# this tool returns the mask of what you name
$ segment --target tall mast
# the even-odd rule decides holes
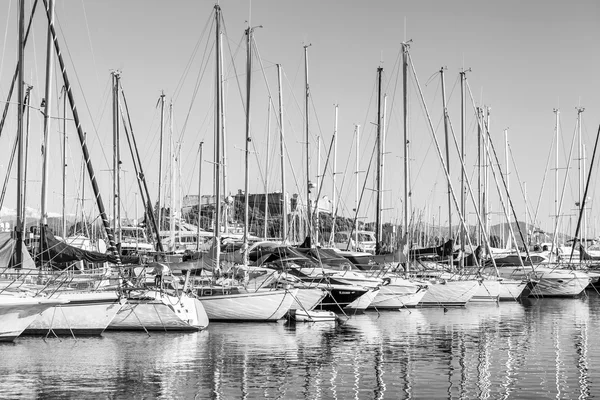
[[[490,144],[490,138],[489,134],[490,130],[490,120],[491,118],[490,107],[486,107],[485,109],[484,124],[485,122],[484,137],[484,141],[485,145],[484,156],[485,161],[484,164],[484,212],[483,214],[484,218],[484,222],[485,236],[488,237],[489,231],[489,224],[490,220],[489,213],[489,183],[490,181],[489,176],[490,158],[489,160]]]
[[[113,84],[113,228],[118,237],[116,239],[119,244],[121,242],[120,219],[120,154],[119,137],[118,96],[119,76],[118,72],[114,71],[111,73]]]
[[[508,141],[508,129],[504,129],[505,147],[505,153],[506,175],[506,193],[507,203],[508,205],[510,194],[510,188],[509,181],[510,183],[509,166]],[[511,215],[509,212],[507,215],[507,223],[510,227],[511,221]],[[506,243],[506,248],[510,248],[510,243]],[[510,235],[508,240],[510,241]],[[515,245],[516,247],[516,242]]]
[[[481,214],[483,209],[482,204],[482,141],[482,126],[481,122],[482,118],[482,111],[481,107],[476,107],[476,115],[478,123],[477,126],[477,144],[478,148],[477,155],[477,163],[478,195],[477,212]],[[477,244],[480,245],[482,244],[482,227],[478,225],[478,231]]]
[[[198,208],[197,231],[197,240],[196,251],[199,251],[200,242],[201,220],[201,190],[202,166],[203,160],[202,155],[203,151],[203,142],[200,142],[199,147],[199,160],[198,183]]]
[[[338,119],[338,104],[335,105],[334,128],[333,136],[334,144],[333,167],[333,173],[332,184],[333,188],[332,199],[332,224],[330,238],[329,243],[333,246],[334,240],[336,219],[337,213],[337,198],[336,181],[337,149],[337,141]]]
[[[360,133],[360,125],[356,124],[355,126],[356,148],[356,167],[355,198],[355,225],[354,229],[355,237],[355,246],[354,251],[358,251],[358,237],[359,223],[358,219],[359,201],[359,173],[360,171],[359,167]]]
[[[461,89],[461,158],[463,162],[461,164],[461,207],[460,213],[466,221],[466,213],[465,184],[464,186],[465,174],[464,166],[465,158],[465,148],[464,144],[465,136],[465,75],[466,71],[460,71]],[[461,254],[464,254],[466,233],[464,225],[461,225],[461,231],[460,242]],[[460,257],[460,270],[464,269],[464,257]]]
[[[246,30],[247,43],[246,41],[247,48],[246,81],[246,124],[245,133],[246,137],[245,144],[245,158],[244,187],[244,228],[242,254],[243,254],[243,265],[248,265],[248,259],[247,248],[248,250],[249,200],[248,185],[249,179],[249,143],[251,139],[250,136],[250,111],[251,89],[252,52],[252,42],[253,28],[249,27]]]
[[[45,232],[47,225],[47,193],[48,189],[47,185],[48,177],[48,161],[49,137],[50,123],[51,101],[52,78],[54,57],[52,51],[52,43],[51,34],[48,29],[47,38],[46,67],[44,100],[45,98],[44,111],[43,151],[43,154],[41,206],[40,237],[40,254],[43,254],[45,239]],[[50,16],[52,21],[54,20],[54,0],[49,0],[48,4]]]
[[[227,162],[227,152],[226,129],[225,122],[226,122],[224,105],[225,101],[222,87],[225,80],[223,67],[223,55],[222,48],[220,48],[218,56],[221,64],[219,79],[221,83],[220,108],[221,120],[220,122],[221,126],[220,130],[221,142],[220,151],[221,149],[222,169],[221,167],[222,175],[222,191],[224,198],[228,198],[229,194],[227,171],[228,173]],[[224,232],[229,232],[229,209],[232,205],[225,201],[223,208],[223,217],[222,219],[224,227]],[[219,40],[221,44],[223,33],[221,30],[219,33]]]
[[[176,171],[175,173],[176,165],[176,159],[175,152],[176,154],[175,144],[173,140],[173,104],[171,100],[169,107],[169,118],[170,122],[169,131],[169,137],[170,149],[169,153],[170,165],[170,212],[169,225],[171,249],[169,250],[173,251],[175,247],[175,221],[176,213],[175,209],[176,205],[175,197],[176,189]]]
[[[221,138],[221,126],[222,120],[221,105],[222,89],[221,70],[222,66],[221,59],[221,9],[219,5],[215,5],[216,33],[216,96],[215,103],[216,107],[215,114],[215,152],[214,175],[215,220],[214,221],[214,258],[215,266],[219,266],[220,262],[220,239],[221,235],[220,228],[220,215],[221,211],[220,196],[220,186]]]
[[[582,194],[584,185],[583,181],[585,173],[584,172],[584,167],[583,163],[584,159],[583,149],[582,134],[582,117],[581,113],[586,109],[582,107],[578,107],[577,110],[578,141],[578,205],[579,203],[578,209],[579,213],[583,213],[583,223],[585,227],[585,211],[582,207],[583,201]],[[586,240],[586,231],[583,226],[581,238]]]
[[[30,109],[31,91],[34,86],[28,85],[26,90],[24,104],[24,109],[26,114],[25,125],[25,133],[24,156],[23,183],[22,196],[22,208],[24,217],[23,222],[23,226],[22,230],[26,235],[27,233],[26,206],[27,190],[27,183],[28,157],[30,130]]]
[[[63,86],[62,90],[63,102],[63,148],[62,183],[62,235],[63,239],[66,239],[66,184],[67,162],[67,157],[66,153],[67,149],[67,131],[66,104],[67,100],[66,87]]]
[[[381,121],[381,167],[380,180],[381,184],[380,187],[380,192],[382,197],[384,193],[385,174],[384,176],[385,170],[386,144],[386,126],[387,104],[387,95],[383,93],[383,103]],[[382,198],[382,207],[380,210],[380,218],[381,220],[379,225],[382,226],[383,224],[383,219],[382,214],[383,210],[383,197]],[[380,228],[381,236],[381,241],[383,241],[383,228]],[[392,244],[388,242],[388,245]]]
[[[528,225],[529,221],[528,220],[528,206],[527,191],[527,187],[526,182],[523,182],[523,191],[525,210],[525,223],[526,237],[526,241],[525,246],[529,246],[530,242],[530,229]]]
[[[411,239],[409,236],[408,219],[409,212],[408,195],[408,188],[409,184],[408,169],[409,164],[408,161],[408,106],[407,102],[408,92],[407,84],[408,64],[408,43],[402,43],[402,60],[403,82],[403,161],[404,195],[403,207],[404,209],[403,236],[406,240],[410,249]]]
[[[158,186],[158,195],[157,199],[158,209],[158,231],[162,230],[162,207],[163,205],[161,201],[162,184],[163,166],[164,140],[163,141],[164,127],[164,113],[165,95],[162,91],[159,100],[161,107],[160,137],[159,154],[159,163]]]
[[[309,94],[310,96],[308,78],[308,54],[307,50],[310,45],[304,45],[305,65],[305,124],[306,168],[306,195],[307,217],[307,222],[306,224],[307,228],[306,232],[308,236],[312,236],[312,217],[310,199],[310,170],[309,125]]]
[[[375,240],[376,244],[375,253],[379,255],[381,248],[381,208],[382,204],[381,197],[382,184],[381,179],[382,157],[382,78],[383,68],[378,66],[377,71],[377,83],[378,88],[377,101],[377,134],[376,138],[377,156],[376,183],[376,201]]]
[[[121,261],[115,245],[114,234],[112,230],[105,210],[100,191],[98,186],[85,139],[85,135],[81,126],[77,109],[75,105],[71,86],[66,71],[65,65],[59,45],[54,26],[51,19],[48,8],[48,2],[44,0],[46,10],[55,50],[63,77],[66,93],[72,110],[73,118],[77,131],[88,172],[96,200],[100,216],[108,238],[109,244],[108,250],[113,252],[117,258],[117,264],[120,265]]]
[[[268,185],[269,163],[270,156],[269,149],[270,140],[271,122],[271,98],[269,95],[268,107],[267,130],[266,152],[265,169],[265,200],[264,223],[264,237],[266,241],[268,234],[268,222],[269,218],[268,207],[268,201],[269,197],[268,192]]]
[[[24,109],[23,104],[24,96],[23,92],[24,66],[24,14],[25,8],[24,4],[25,0],[19,0],[18,51],[19,64],[18,69],[18,101],[17,99],[18,119],[17,131],[18,145],[17,172],[17,210],[16,233],[16,239],[15,266],[20,268],[22,263],[23,229],[23,224],[24,218],[22,206],[23,206],[22,181],[24,171],[23,158],[23,115]]]
[[[319,193],[321,186],[321,137],[320,134],[317,138],[317,145],[318,149],[317,154],[317,165],[316,186],[317,190]],[[314,217],[315,222],[314,227],[314,243],[317,244],[319,243],[319,207],[318,203],[320,199],[318,194],[315,199],[314,212]]]
[[[282,80],[281,65],[277,63],[278,79],[279,116],[280,142],[281,179],[283,204],[282,211],[282,242],[287,242],[288,222],[288,217],[287,198],[285,180],[285,159],[284,136],[283,108],[282,85]]]
[[[554,247],[555,249],[558,245],[559,219],[559,209],[558,194],[559,180],[558,173],[559,151],[560,128],[559,127],[559,116],[560,112],[558,108],[554,108],[555,118],[556,147],[555,160],[555,189],[554,193],[555,213],[555,229],[553,241]]]

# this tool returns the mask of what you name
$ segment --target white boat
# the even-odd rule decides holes
[[[392,274],[388,274],[383,278],[384,284],[380,289],[378,294],[369,307],[377,309],[399,309],[409,307],[416,307],[423,297],[428,289],[427,283],[414,281]]]
[[[234,288],[224,289],[216,287],[200,287],[195,289],[196,295],[204,307],[210,321],[276,321],[283,318],[293,304],[298,293],[298,289],[284,289],[262,290],[254,292],[246,292],[242,289],[238,289]]]
[[[301,310],[305,312],[313,310],[327,295],[327,290],[318,287],[312,288],[297,287],[297,292],[295,296],[294,300],[290,308],[290,314],[297,310]]]
[[[146,290],[130,294],[127,300],[107,328],[111,330],[184,331],[196,331],[206,329],[209,323],[208,317],[201,302],[195,298],[185,294],[174,296],[163,291],[153,290]]]
[[[514,301],[524,296],[524,293],[529,291],[527,289],[529,285],[535,286],[537,283],[537,281],[532,281],[525,279],[521,280],[513,279],[499,278],[500,283],[499,300],[502,301]]]
[[[536,285],[529,296],[550,297],[575,297],[582,293],[592,280],[590,276],[582,271],[560,268],[552,268],[547,265],[534,267],[530,266],[506,266],[498,267],[499,275],[503,277],[519,280],[534,279],[538,281]]]
[[[364,294],[349,304],[344,307],[344,312],[354,314],[363,312],[372,304],[374,300],[377,296],[380,291],[379,287],[371,288]]]
[[[447,279],[442,277],[428,279],[420,278],[428,283],[428,289],[418,305],[420,307],[457,307],[466,306],[467,302],[470,301],[480,287],[480,281],[472,279],[465,280],[457,279]]]
[[[68,303],[68,300],[62,299],[49,299],[37,297],[19,297],[8,294],[4,294],[0,296],[0,342],[10,342],[17,338],[38,316],[38,315],[46,310],[55,306]]]
[[[298,309],[293,312],[292,317],[295,321],[302,322],[321,322],[336,321],[337,317],[335,313],[331,311],[319,311],[315,310],[311,311],[306,311]]]
[[[57,335],[101,335],[116,315],[125,301],[115,292],[107,292],[58,291],[51,297],[60,300],[67,300],[67,304],[59,304],[44,311],[25,329],[24,334],[39,335],[45,335],[51,332]]]
[[[482,278],[479,287],[473,296],[469,301],[472,302],[498,302],[500,299],[500,282],[498,279],[490,278]]]

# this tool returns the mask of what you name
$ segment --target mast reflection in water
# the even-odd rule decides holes
[[[599,346],[590,346],[590,334],[599,331],[600,296],[590,291],[587,296],[576,299],[530,299],[523,303],[471,304],[461,309],[415,309],[353,316],[343,323],[288,324],[283,322],[268,324],[241,324],[211,323],[206,332],[154,334],[110,332],[99,338],[69,338],[41,340],[35,337],[21,337],[14,344],[0,345],[0,399],[69,397],[81,399],[112,398],[231,398],[340,399],[459,398],[591,398],[594,385],[600,384],[600,372],[590,367],[600,362]]]

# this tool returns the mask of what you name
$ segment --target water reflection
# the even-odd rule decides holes
[[[597,313],[600,297],[596,294],[577,299],[534,299],[524,303],[470,304],[464,309],[418,309],[356,315],[342,323],[211,324],[205,332],[174,334],[151,334],[111,332],[100,338],[42,340],[35,338],[18,339],[14,345],[0,346],[0,398],[51,398],[55,397],[98,398],[194,398],[219,399],[288,398],[325,399],[482,398],[592,398],[592,386],[600,380],[600,373],[590,367],[600,361],[599,348],[589,345],[589,332],[597,332],[600,324]]]

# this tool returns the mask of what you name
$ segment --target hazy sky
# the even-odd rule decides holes
[[[508,138],[517,169],[510,162],[510,188],[519,219],[524,220],[525,210],[519,182],[525,182],[531,213],[541,197],[538,219],[543,229],[553,230],[555,150],[551,150],[555,129],[555,108],[560,108],[559,188],[561,192],[579,105],[585,108],[582,127],[587,171],[600,118],[600,80],[597,75],[600,5],[594,0],[568,1],[259,1],[220,1],[225,23],[224,40],[228,191],[234,193],[243,188],[243,164],[246,49],[244,31],[248,24],[264,27],[255,30],[251,110],[253,148],[250,172],[250,192],[263,192],[266,162],[269,158],[269,190],[281,190],[276,118],[271,114],[269,149],[267,153],[269,92],[277,105],[277,76],[275,64],[282,64],[288,192],[304,195],[306,179],[304,161],[304,45],[309,43],[311,181],[317,180],[317,136],[323,141],[320,164],[323,169],[334,125],[334,103],[339,105],[338,133],[337,190],[343,197],[342,213],[349,216],[354,205],[356,171],[354,136],[355,123],[361,125],[360,170],[366,171],[373,151],[376,116],[376,68],[384,67],[383,84],[388,106],[384,208],[384,221],[399,221],[402,215],[402,78],[398,63],[402,41],[412,39],[410,52],[436,134],[444,145],[439,70],[445,66],[446,94],[452,126],[458,136],[461,128],[459,71],[470,68],[466,78],[477,105],[491,106],[491,134],[503,165],[504,161],[504,129],[508,128]],[[92,157],[106,206],[111,205],[112,129],[110,71],[119,69],[153,199],[157,196],[160,114],[156,104],[163,89],[168,103],[172,101],[174,140],[181,144],[182,194],[198,193],[198,145],[204,141],[202,194],[212,193],[214,94],[214,3],[206,1],[60,0],[56,2],[57,29],[84,129],[88,134]],[[447,223],[446,183],[432,140],[414,78],[410,75],[408,93],[411,184],[413,212],[425,220]],[[31,105],[40,106],[44,88],[46,18],[41,7],[37,10],[32,37],[26,48],[25,75],[33,87]],[[0,3],[0,19],[3,23],[0,69],[0,100],[5,101],[17,56],[17,0],[7,0]],[[27,199],[28,207],[39,208],[41,166],[40,153],[42,122],[38,110],[31,113]],[[75,213],[81,185],[81,153],[72,121],[68,129],[67,212]],[[61,212],[61,131],[55,120],[51,132],[51,177],[50,212]],[[128,216],[135,216],[137,185],[124,136],[122,146],[124,177],[122,201]],[[475,183],[477,142],[473,108],[468,97],[465,126],[467,173]],[[575,147],[564,202],[564,232],[575,230],[574,206],[578,191]],[[1,172],[4,176],[16,128],[16,108],[12,107],[0,142]],[[373,221],[373,176],[367,178],[365,199],[359,215]],[[57,72],[53,92],[53,116],[62,116],[62,100],[57,101],[62,81]],[[595,227],[596,172],[592,176],[590,233]],[[458,158],[451,147],[453,185],[458,189]],[[12,179],[4,207],[15,208],[15,185]],[[492,211],[501,211],[495,186],[490,184]],[[331,171],[325,174],[324,193],[332,197]],[[91,187],[86,183],[87,213],[91,214]],[[27,16],[34,1],[26,0]],[[500,216],[494,215],[491,223],[499,223]],[[361,187],[366,176],[359,174]],[[164,127],[168,137],[169,120]]]

